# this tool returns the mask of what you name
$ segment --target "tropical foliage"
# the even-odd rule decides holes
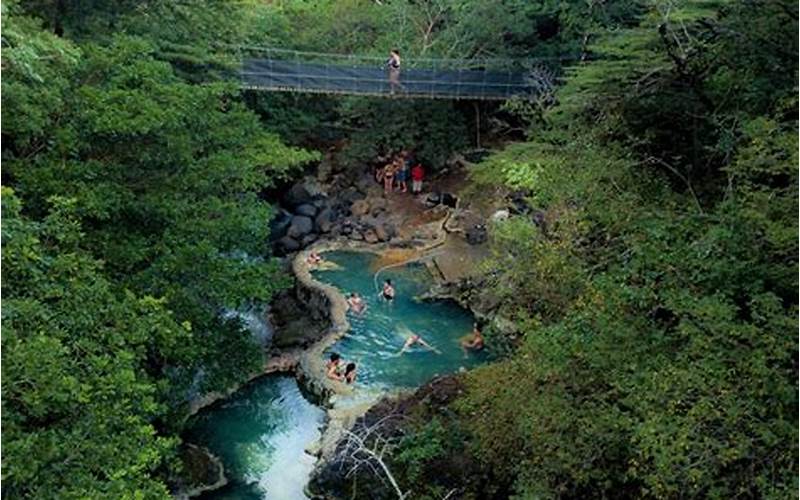
[[[786,0],[737,2],[674,0],[585,2],[464,0],[196,1],[29,0],[3,3],[2,373],[4,494],[11,498],[166,498],[185,404],[192,395],[236,384],[263,361],[248,332],[223,312],[266,301],[289,282],[267,250],[270,191],[321,156],[312,147],[336,145],[338,160],[353,170],[390,149],[411,147],[434,169],[471,144],[476,132],[521,139],[495,152],[469,172],[473,188],[523,193],[530,209],[490,228],[492,254],[475,278],[500,298],[499,316],[513,322],[520,336],[509,340],[492,331],[489,342],[503,347],[500,360],[461,377],[458,398],[408,415],[398,451],[386,460],[397,478],[417,498],[678,498],[796,498],[798,457],[798,277],[797,9]],[[403,102],[349,98],[280,96],[241,92],[229,78],[239,44],[382,56],[395,46],[407,57],[555,57],[562,84],[551,100],[480,107],[485,120],[475,128],[473,103]],[[370,499],[392,493],[354,483],[348,494]]]

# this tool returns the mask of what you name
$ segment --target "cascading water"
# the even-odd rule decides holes
[[[352,393],[344,404],[351,405],[372,401],[387,390],[419,386],[434,377],[476,366],[486,360],[484,353],[463,352],[459,342],[472,328],[472,314],[450,301],[419,302],[415,297],[427,291],[432,279],[423,265],[405,262],[384,266],[374,274],[372,269],[377,257],[373,254],[354,252],[332,252],[325,254],[326,261],[333,263],[316,272],[315,279],[332,284],[345,293],[357,291],[369,306],[364,314],[348,313],[352,331],[329,349],[358,364],[358,377]],[[315,460],[303,450],[317,440],[326,413],[303,398],[293,378],[269,376],[253,381],[229,399],[195,415],[187,436],[188,441],[206,446],[222,459],[230,483],[219,490],[205,494],[203,498],[301,500]],[[240,318],[259,340],[270,338],[271,330],[258,310],[227,311],[227,316]],[[401,355],[399,351],[410,332],[416,332],[437,349],[438,353],[416,346]],[[383,300],[377,290],[377,277],[392,279],[397,292],[396,299],[390,303]]]

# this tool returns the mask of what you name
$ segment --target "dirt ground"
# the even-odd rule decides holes
[[[447,214],[441,210],[429,209],[425,206],[425,200],[429,192],[449,192],[460,198],[456,209],[452,211],[447,224],[448,234],[445,244],[434,251],[433,263],[444,281],[456,281],[467,276],[476,269],[480,261],[489,255],[488,244],[471,245],[466,240],[464,231],[476,224],[484,224],[496,207],[498,200],[494,193],[475,192],[467,188],[470,184],[465,170],[460,170],[440,178],[435,178],[425,184],[423,194],[415,196],[408,193],[395,192],[388,196],[388,210],[396,221],[402,238],[409,239],[419,236],[418,231],[424,225],[434,221],[443,219]],[[381,266],[407,260],[413,256],[413,250],[398,249],[382,257],[379,262]]]

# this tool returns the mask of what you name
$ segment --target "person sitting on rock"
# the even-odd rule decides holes
[[[347,300],[348,307],[356,313],[361,314],[366,310],[366,304],[357,292],[352,292],[350,296]]]
[[[395,289],[392,284],[391,279],[386,279],[385,283],[384,283],[382,292],[383,298],[387,301],[392,301],[395,296]]]
[[[442,354],[439,350],[435,348],[422,339],[418,334],[412,333],[406,340],[402,348],[396,355],[399,356],[408,350],[416,344],[420,345],[438,354]]]
[[[339,354],[335,353],[331,353],[329,360],[326,364],[326,376],[332,380],[343,381],[345,377],[338,373],[341,366],[341,359]]]
[[[473,330],[470,338],[461,342],[461,346],[464,351],[464,356],[466,357],[468,351],[481,351],[484,347],[484,340],[480,331],[478,327],[477,323],[473,323]]]
[[[308,264],[313,266],[318,264],[324,260],[322,256],[312,250],[309,254],[306,260]]]
[[[344,380],[347,384],[351,384],[355,381],[357,373],[356,372],[356,363],[351,362],[346,365],[344,376],[343,375]]]

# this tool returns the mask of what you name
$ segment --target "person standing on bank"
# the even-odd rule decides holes
[[[412,194],[420,194],[422,190],[422,184],[424,176],[424,170],[421,164],[417,163],[411,170],[412,186]]]
[[[390,94],[394,96],[396,89],[404,90],[403,86],[400,82],[400,74],[401,60],[399,51],[393,48],[390,52],[390,58],[385,62],[385,67],[388,71],[388,77],[390,85]]]

